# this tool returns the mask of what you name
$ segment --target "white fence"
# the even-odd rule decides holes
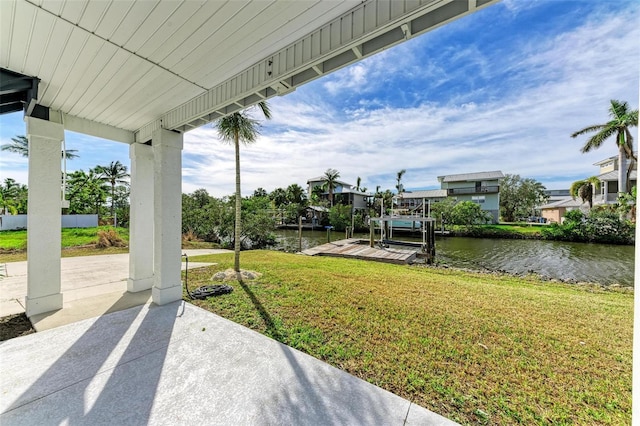
[[[61,219],[62,228],[81,228],[98,227],[98,215],[93,215],[62,215],[62,221]],[[8,230],[27,229],[27,215],[0,215],[0,230]]]

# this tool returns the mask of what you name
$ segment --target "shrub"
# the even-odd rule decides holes
[[[96,245],[97,248],[118,247],[126,247],[126,242],[120,237],[115,229],[112,228],[107,230],[99,230],[97,234],[98,238]]]

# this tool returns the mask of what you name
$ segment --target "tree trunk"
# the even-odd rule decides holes
[[[240,272],[240,261],[241,239],[241,188],[240,173],[239,136],[236,130],[235,139],[235,149],[236,181],[235,212],[234,247],[234,269],[236,272]]]
[[[627,193],[627,160],[623,145],[619,145],[618,166],[618,193]]]
[[[115,193],[115,183],[112,182],[112,192],[111,213],[111,217],[113,220],[114,215],[114,211]]]

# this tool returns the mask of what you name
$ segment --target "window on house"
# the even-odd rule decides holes
[[[472,196],[472,202],[476,203],[481,204],[485,202],[485,196]]]

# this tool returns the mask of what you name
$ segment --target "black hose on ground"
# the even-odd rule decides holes
[[[189,291],[188,284],[188,254],[182,254],[182,257],[185,257],[185,283],[184,283],[186,292],[190,300],[198,299],[202,300],[206,299],[210,297],[217,296],[230,293],[233,291],[233,287],[226,285],[215,285],[203,286],[199,287],[192,292]]]

